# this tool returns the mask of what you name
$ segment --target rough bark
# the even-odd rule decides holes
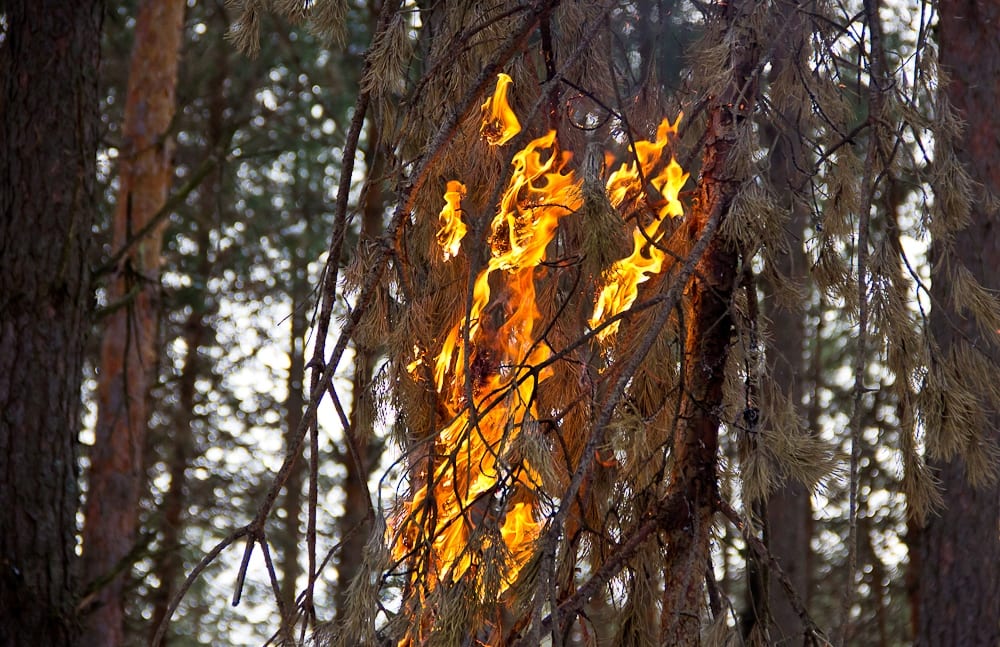
[[[4,5],[5,29],[0,52],[0,377],[0,645],[78,645],[77,576],[75,541],[78,492],[77,442],[83,353],[91,293],[87,254],[95,212],[95,162],[98,134],[97,74],[103,2],[91,0],[72,2],[13,0]]]
[[[672,487],[684,492],[691,514],[689,527],[669,534],[669,555],[665,569],[666,583],[665,610],[669,615],[664,627],[664,645],[698,645],[705,595],[703,565],[708,563],[710,530],[717,494],[716,456],[718,447],[719,409],[721,404],[724,369],[732,331],[728,299],[734,288],[737,255],[718,237],[710,245],[697,269],[699,276],[692,281],[690,310],[685,348],[685,383],[687,388],[674,441],[674,466],[671,476]],[[703,182],[701,191],[710,201],[705,203],[727,211],[733,188],[724,181],[713,187],[714,182]],[[723,168],[729,142],[719,140],[715,151],[720,154],[716,163],[706,164],[706,168]]]
[[[678,645],[699,645],[706,596],[703,566],[708,563],[710,530],[718,496],[716,465],[725,367],[730,347],[732,324],[729,306],[737,281],[738,249],[720,235],[714,235],[698,265],[688,290],[689,304],[685,317],[684,394],[674,437],[671,489],[683,493],[691,518],[686,528],[668,534],[669,554],[665,567],[664,621],[661,644]],[[752,110],[756,95],[755,70],[759,52],[750,34],[733,34],[731,54],[732,76],[725,90],[711,107],[701,173],[689,226],[693,240],[699,238],[713,221],[722,223],[744,178],[739,176],[731,157],[741,123]],[[754,3],[732,2],[724,8],[727,29],[740,31],[740,22]]]
[[[962,459],[931,462],[943,487],[945,507],[930,520],[922,533],[917,557],[920,566],[917,641],[921,645],[994,646],[1000,644],[1000,491],[997,481],[978,488],[970,486]],[[1000,151],[994,114],[1000,95],[1000,4],[970,0],[940,2],[939,36],[942,62],[951,78],[946,92],[966,126],[956,152],[976,182],[995,196],[1000,195]],[[955,234],[954,254],[948,264],[938,263],[933,276],[931,326],[936,340],[945,354],[956,344],[969,343],[990,357],[995,367],[1000,364],[1000,356],[995,339],[986,339],[969,312],[959,312],[951,305],[953,266],[964,265],[983,286],[996,292],[1000,286],[1000,212],[986,200],[974,197],[970,225]],[[978,437],[1000,441],[1000,415],[994,410],[986,412],[986,424],[972,433]],[[996,376],[970,375],[970,388],[976,388],[974,380],[990,380]]]
[[[163,227],[159,223],[129,248],[116,269],[107,293],[112,310],[107,317],[101,351],[101,368],[98,386],[98,418],[89,474],[84,533],[84,576],[89,585],[97,587],[85,628],[86,643],[96,646],[116,646],[124,643],[124,616],[123,589],[129,565],[121,563],[130,552],[136,535],[147,419],[146,396],[158,355],[157,324],[160,255]],[[137,19],[126,101],[118,199],[113,226],[113,249],[123,249],[151,222],[165,202],[172,175],[171,152],[167,134],[174,112],[177,69],[185,4],[182,0],[144,2]]]

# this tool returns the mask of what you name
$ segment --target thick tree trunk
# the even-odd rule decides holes
[[[939,515],[932,518],[922,533],[917,559],[920,564],[917,644],[931,646],[996,647],[1000,642],[1000,491],[997,482],[977,488],[969,485],[963,460],[930,461],[942,483],[945,504]],[[1000,97],[1000,4],[985,1],[949,0],[940,3],[939,36],[942,62],[951,78],[946,92],[966,125],[957,154],[985,194],[1000,195],[1000,142],[997,138],[995,113]],[[962,265],[989,290],[1000,291],[1000,212],[987,200],[974,198],[970,226],[955,234],[955,253],[948,264],[937,264],[933,278],[931,327],[944,353],[958,343],[968,343],[990,356],[995,367],[1000,364],[996,339],[985,339],[973,317],[952,307],[952,267]],[[995,409],[987,413],[987,425],[973,432],[973,436],[1000,441],[1000,416]],[[968,376],[972,389],[976,380],[996,379],[995,375]]]
[[[705,600],[705,566],[708,562],[710,531],[718,497],[716,468],[723,385],[732,332],[729,306],[736,284],[739,257],[734,245],[715,232],[688,286],[689,304],[685,318],[684,395],[674,437],[671,489],[683,493],[691,516],[685,528],[669,533],[661,643],[678,646],[699,644]],[[710,111],[706,144],[694,209],[687,224],[693,240],[700,238],[713,223],[721,223],[729,212],[732,201],[745,178],[738,176],[731,156],[742,121],[753,109],[757,87],[752,75],[759,53],[754,43],[738,27],[754,3],[732,2],[726,8],[727,30],[737,30],[730,53],[733,77]]]
[[[156,223],[149,232],[143,232],[165,202],[172,175],[171,153],[166,136],[174,113],[177,66],[185,4],[182,0],[156,0],[143,3],[137,20],[126,102],[120,185],[113,235],[114,250],[120,249],[141,232],[145,234],[122,258],[108,291],[113,310],[108,316],[102,344],[98,397],[98,418],[88,480],[83,557],[86,582],[100,587],[85,627],[86,642],[96,647],[121,645],[124,641],[124,603],[122,593],[129,565],[120,563],[129,553],[135,539],[147,419],[145,401],[159,349],[156,337],[162,226]]]
[[[102,2],[91,0],[74,1],[12,0],[4,5],[5,28],[0,53],[0,371],[0,646],[78,645],[75,516],[78,508],[77,451],[82,363],[91,292],[87,253],[93,220],[98,117],[97,80]]]

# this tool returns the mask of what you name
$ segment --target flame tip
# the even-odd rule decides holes
[[[484,102],[481,107],[482,113],[481,136],[492,146],[499,146],[508,142],[521,131],[521,126],[514,112],[509,104],[507,96],[509,87],[513,84],[512,77],[502,72],[497,75],[497,82],[493,95]]]

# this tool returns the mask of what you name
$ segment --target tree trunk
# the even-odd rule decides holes
[[[687,328],[684,355],[684,394],[674,437],[671,489],[683,493],[691,516],[688,525],[668,535],[669,552],[665,570],[664,622],[660,643],[679,646],[700,644],[702,617],[705,600],[705,567],[709,559],[709,541],[718,492],[716,467],[721,406],[726,365],[732,332],[729,304],[735,288],[738,255],[734,245],[715,231],[688,287],[689,305],[685,320]],[[742,182],[730,157],[744,117],[752,112],[757,90],[752,75],[759,53],[751,38],[742,38],[740,24],[754,3],[732,2],[725,8],[727,25],[733,44],[731,51],[732,78],[711,109],[701,172],[693,212],[689,215],[691,238],[697,241],[707,228],[723,221]]]
[[[151,639],[167,614],[169,604],[184,574],[181,551],[187,505],[187,470],[195,451],[194,413],[197,402],[195,383],[206,375],[206,367],[199,355],[199,350],[211,336],[211,331],[205,321],[207,295],[201,294],[201,303],[191,303],[191,311],[184,325],[184,340],[186,351],[184,368],[179,380],[179,397],[172,436],[169,440],[171,450],[168,461],[170,484],[164,498],[162,509],[163,518],[161,539],[163,554],[153,567],[159,586],[152,595],[153,609],[150,633]],[[207,278],[211,272],[209,228],[199,223],[196,240],[201,257],[197,276]],[[205,213],[210,213],[216,197],[217,175],[214,171],[203,186],[200,202]],[[159,644],[166,645],[170,637],[169,632]]]
[[[170,486],[164,498],[162,532],[162,544],[164,552],[155,569],[159,585],[153,596],[154,609],[151,627],[153,633],[165,617],[178,580],[182,573],[182,559],[180,553],[186,503],[186,471],[192,451],[193,437],[191,427],[193,420],[194,386],[199,372],[198,349],[205,332],[200,313],[192,313],[186,325],[185,341],[188,349],[180,385],[180,402],[169,462]]]
[[[958,458],[947,461],[928,461],[937,471],[944,493],[945,508],[929,521],[922,534],[917,558],[920,565],[917,644],[940,646],[952,645],[994,647],[1000,643],[1000,487],[995,480],[978,488],[969,485],[964,461]],[[958,156],[984,193],[1000,196],[1000,145],[996,133],[995,110],[1000,98],[1000,7],[995,2],[950,0],[940,3],[939,37],[942,63],[950,77],[947,94],[967,126],[956,147]],[[989,356],[994,366],[1000,365],[1000,353],[995,339],[985,338],[972,315],[957,311],[952,304],[953,271],[961,264],[984,286],[995,293],[1000,287],[1000,213],[993,202],[974,196],[970,225],[955,234],[954,253],[947,264],[937,263],[933,278],[931,328],[944,354],[958,344],[969,344]],[[993,408],[985,413],[986,425],[971,432],[974,438],[995,442],[1000,441],[1000,414]],[[996,375],[969,375],[969,388],[977,388],[974,380],[995,380]],[[981,445],[968,451],[983,451]]]
[[[801,125],[802,116],[787,108],[774,118],[794,127],[795,133],[783,135],[770,128],[770,182],[790,216],[784,231],[789,253],[777,256],[776,271],[797,286],[805,286],[808,280],[808,261],[804,247],[807,210],[798,195],[806,180],[804,170],[812,165],[797,134],[805,135],[806,128]],[[799,595],[806,601],[808,596],[812,510],[809,490],[797,480],[787,480],[772,493],[766,504],[767,545]],[[805,352],[805,311],[782,303],[777,286],[765,285],[772,345],[767,348],[768,366],[775,388],[789,399],[797,412],[803,412],[804,376],[808,374]],[[770,77],[775,80],[785,67],[800,68],[807,53],[803,13],[796,7],[783,7],[780,16],[792,26],[788,29],[789,37],[776,44]],[[771,618],[770,636],[777,643],[797,644],[803,638],[804,628],[781,586],[769,586],[767,607]]]
[[[99,586],[93,603],[97,605],[85,625],[86,643],[96,646],[118,646],[124,643],[124,614],[123,587],[130,567],[121,561],[129,554],[135,539],[147,420],[145,401],[158,354],[157,325],[160,255],[164,220],[144,232],[165,202],[172,175],[171,152],[166,136],[174,113],[178,57],[185,3],[181,0],[162,0],[143,3],[137,20],[126,102],[119,196],[114,220],[113,249],[124,249],[134,236],[142,236],[122,257],[107,293],[112,310],[108,316],[102,344],[98,390],[98,416],[88,484],[84,532],[84,574],[89,586]]]
[[[202,374],[203,365],[198,356],[199,349],[204,342],[208,331],[203,319],[204,313],[195,307],[186,321],[184,339],[187,351],[183,373],[180,377],[178,409],[174,426],[174,434],[170,441],[172,447],[168,463],[170,486],[164,497],[162,531],[162,544],[163,554],[153,568],[160,585],[152,595],[153,609],[150,636],[154,635],[166,615],[170,601],[183,574],[183,562],[181,551],[185,511],[187,507],[187,492],[186,471],[194,449],[194,437],[193,430],[196,382]],[[169,635],[160,644],[167,645]],[[205,235],[199,243],[208,241]]]
[[[187,470],[196,450],[194,407],[197,403],[196,386],[197,380],[210,375],[210,369],[199,355],[199,349],[214,336],[205,318],[211,307],[208,293],[203,291],[192,300],[190,313],[184,325],[185,362],[179,385],[179,401],[175,419],[169,460],[170,486],[164,497],[161,536],[163,554],[153,568],[160,585],[152,595],[153,609],[149,632],[150,640],[166,616],[169,604],[184,576],[181,548],[185,525],[188,493]],[[224,115],[226,107],[225,80],[228,74],[228,45],[222,37],[228,24],[222,9],[216,5],[210,15],[219,34],[214,47],[214,72],[208,111],[208,123],[205,135],[208,144],[206,154],[224,156]],[[212,245],[208,221],[196,220],[195,242],[200,255],[196,271],[201,286],[207,285],[214,265],[210,250]],[[216,166],[199,186],[198,203],[200,212],[205,219],[217,210],[221,180],[220,171]],[[168,631],[161,642],[162,647],[167,645],[172,636]]]
[[[65,2],[13,0],[4,4],[5,29],[0,52],[0,295],[0,644],[7,646],[78,645],[76,542],[76,514],[79,504],[77,453],[82,365],[91,291],[87,254],[95,212],[95,163],[98,133],[98,70],[102,1]]]
[[[291,298],[290,362],[287,384],[287,396],[285,401],[286,451],[290,450],[301,421],[305,403],[304,392],[306,334],[308,330],[308,282],[306,267],[308,260],[296,257],[293,266],[293,288]],[[300,515],[302,507],[303,486],[307,472],[307,462],[299,456],[285,484],[282,506],[285,513],[282,530],[276,537],[281,559],[282,579],[281,593],[286,617],[283,621],[292,627],[296,614],[296,583],[303,570],[300,563],[301,548]]]

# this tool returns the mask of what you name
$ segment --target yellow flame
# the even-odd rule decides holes
[[[458,181],[452,180],[447,182],[447,189],[444,195],[445,204],[439,215],[440,227],[437,233],[437,240],[443,251],[445,262],[457,255],[462,241],[467,231],[467,228],[461,217],[461,202],[467,192],[465,185]]]
[[[415,374],[418,368],[424,363],[421,351],[418,345],[413,345],[413,351],[414,359],[408,363],[406,369],[408,373]]]
[[[536,479],[525,461],[513,466],[506,458],[522,427],[535,421],[534,388],[551,375],[551,369],[536,370],[549,356],[548,346],[539,343],[534,330],[541,317],[536,303],[535,273],[556,233],[559,219],[577,210],[582,204],[579,181],[567,167],[572,155],[557,150],[554,131],[532,141],[512,160],[512,175],[491,225],[490,256],[487,266],[475,279],[467,334],[464,319],[453,326],[444,339],[434,367],[435,383],[447,409],[457,415],[437,436],[435,453],[450,457],[437,465],[424,486],[412,495],[394,550],[400,559],[414,546],[431,545],[425,583],[430,588],[440,581],[459,579],[478,565],[478,556],[468,546],[473,533],[494,513],[495,499],[517,496],[517,503],[508,504],[497,524],[509,556],[500,590],[510,586],[529,557],[541,526],[531,490]],[[465,402],[466,363],[476,365],[472,392],[477,415],[473,422]],[[487,334],[486,307],[501,311],[504,322]],[[458,199],[451,184],[442,213],[455,212]]]
[[[660,271],[666,256],[657,246],[648,244],[651,239],[653,243],[659,242],[659,236],[655,239],[647,238],[649,232],[638,227],[633,232],[634,249],[631,255],[614,263],[606,273],[607,283],[600,292],[590,323],[591,328],[596,328],[605,321],[628,309],[634,302],[638,294],[638,286]],[[604,341],[618,330],[619,322],[615,321],[598,332],[598,339]]]
[[[488,524],[496,528],[507,549],[506,571],[499,583],[500,593],[511,586],[528,560],[542,528],[537,498],[538,476],[527,460],[513,460],[511,450],[522,430],[537,423],[535,388],[553,373],[545,366],[552,353],[536,332],[542,319],[536,299],[536,269],[542,264],[557,232],[559,220],[582,207],[581,181],[569,167],[572,155],[559,149],[555,130],[530,142],[513,156],[511,179],[501,197],[490,228],[488,265],[474,278],[472,304],[466,316],[452,326],[444,336],[433,367],[439,402],[452,419],[437,433],[432,457],[447,457],[430,461],[418,487],[392,525],[396,535],[393,552],[397,559],[412,558],[415,578],[421,578],[418,597],[439,584],[479,573],[483,551],[491,545],[488,534],[476,539],[476,533]],[[626,163],[608,177],[605,188],[612,204],[617,208],[645,196],[644,180],[663,197],[654,221],[633,231],[634,253],[611,266],[589,323],[593,328],[633,305],[640,284],[662,269],[666,254],[655,245],[663,234],[662,219],[684,214],[678,195],[688,177],[674,160],[661,169],[663,152],[680,119],[672,124],[664,119],[654,141],[635,142],[635,161]],[[521,130],[506,97],[512,79],[501,73],[493,96],[484,103],[481,133],[490,145],[502,145]],[[467,187],[454,179],[447,184],[437,237],[446,261],[458,255],[466,229],[461,217],[461,205]],[[415,347],[411,372],[424,361]],[[617,323],[602,330],[598,337],[605,340],[617,327]]]
[[[662,121],[658,127],[655,141],[641,141],[635,142],[634,159],[630,162],[622,164],[619,169],[611,173],[606,183],[607,194],[613,206],[619,207],[629,198],[633,198],[643,192],[642,178],[647,178],[661,159],[663,150],[669,141],[670,135],[676,135],[678,127],[682,114],[672,124],[667,118]]]
[[[515,114],[508,103],[507,92],[512,80],[508,74],[500,73],[498,75],[496,87],[493,95],[482,104],[482,122],[480,130],[481,134],[490,145],[498,146],[507,142],[521,131],[521,127]]]
[[[667,254],[659,245],[664,231],[659,225],[662,218],[683,216],[683,206],[679,199],[679,194],[689,176],[672,157],[670,162],[654,177],[648,180],[663,198],[663,206],[658,210],[657,219],[648,226],[638,225],[633,233],[633,251],[629,256],[614,263],[605,275],[607,282],[600,292],[589,326],[595,328],[631,307],[637,298],[640,285],[662,270]],[[643,194],[644,190],[638,169],[642,169],[644,177],[654,170],[671,135],[675,135],[681,116],[671,124],[666,118],[660,123],[655,142],[639,141],[635,146],[638,163],[624,164],[609,177],[606,187],[610,201],[616,207]],[[598,339],[603,342],[616,333],[620,322],[615,321],[598,331]]]

